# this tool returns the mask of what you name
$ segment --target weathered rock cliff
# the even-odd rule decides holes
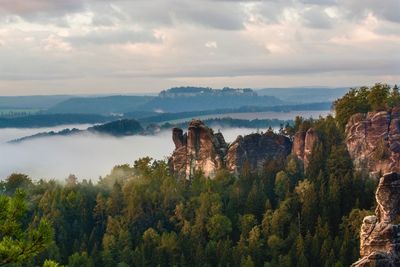
[[[396,218],[400,212],[400,175],[394,172],[391,172],[381,177],[376,193],[376,197],[377,207],[375,211],[376,215],[368,216],[364,218],[360,234],[360,253],[361,259],[352,265],[353,267],[392,266],[400,266],[400,225],[395,224]]]
[[[376,193],[376,197],[377,207],[373,216],[368,216],[364,218],[360,233],[360,253],[361,259],[352,265],[356,267],[379,266],[400,266],[400,225],[396,224],[398,215],[400,214],[400,141],[399,108],[395,108],[390,111],[370,112],[367,114],[356,114],[351,117],[346,127],[346,143],[354,164],[357,169],[366,169],[372,177],[379,177],[383,174],[379,181]]]
[[[301,131],[297,132],[294,136],[293,142],[292,153],[293,155],[297,156],[297,158],[304,162],[304,168],[306,169],[308,166],[313,147],[319,142],[319,137],[316,131],[312,128],[311,128],[307,131]]]
[[[248,162],[252,170],[261,170],[266,161],[276,159],[285,159],[291,150],[291,142],[289,138],[284,136],[269,132],[262,134],[251,134],[243,137],[239,136],[231,145],[227,145],[221,133],[213,133],[213,131],[198,120],[193,120],[189,125],[188,132],[184,133],[180,128],[174,128],[172,138],[175,144],[175,149],[169,160],[170,167],[174,174],[179,177],[189,178],[196,170],[202,170],[206,176],[214,176],[217,171],[224,168],[234,173],[239,173],[243,166],[244,162]]]
[[[170,166],[176,176],[188,178],[197,170],[202,170],[206,176],[213,176],[217,170],[223,168],[224,164],[223,159],[226,153],[227,146],[223,137],[222,134],[218,133],[214,134],[212,130],[206,126],[200,120],[193,120],[189,125],[188,132],[184,134],[182,130],[178,128],[173,128],[173,140],[175,144],[175,149],[169,161]]]
[[[236,173],[240,172],[245,162],[248,162],[251,170],[261,171],[266,162],[270,160],[285,160],[291,150],[292,145],[290,139],[285,136],[276,134],[271,132],[267,132],[262,134],[257,133],[248,135],[243,137],[239,136],[229,147],[226,159],[226,166],[229,171]]]
[[[346,127],[346,141],[349,152],[357,169],[367,168],[372,176],[379,177],[382,173],[393,172],[400,173],[400,141],[399,108],[396,108],[391,111],[371,112],[367,114],[356,114],[351,117]]]

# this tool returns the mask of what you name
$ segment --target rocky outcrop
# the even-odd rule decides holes
[[[359,170],[367,170],[372,177],[381,177],[375,194],[377,205],[374,215],[365,217],[363,221],[360,233],[360,253],[361,259],[352,265],[355,267],[378,266],[400,266],[400,225],[397,223],[400,212],[400,129],[399,118],[400,108],[394,108],[390,111],[370,112],[366,114],[356,114],[351,117],[346,127],[346,144],[355,167]]]
[[[239,173],[242,169],[244,163],[248,162],[250,170],[261,171],[266,162],[272,160],[285,160],[290,153],[292,145],[290,139],[285,136],[276,134],[272,132],[267,132],[261,134],[257,133],[248,135],[243,137],[239,136],[229,147],[226,159],[226,166],[228,170],[234,173]]]
[[[215,133],[202,122],[198,120],[193,120],[189,125],[187,133],[184,133],[182,129],[174,128],[172,138],[175,145],[175,149],[169,160],[170,168],[174,174],[179,177],[189,178],[196,171],[202,170],[206,176],[213,177],[218,170],[222,169],[226,169],[236,174],[240,172],[245,162],[249,163],[252,170],[256,171],[261,169],[268,160],[282,159],[283,161],[290,153],[292,144],[288,137],[270,132],[251,134],[243,137],[239,136],[233,143],[228,146],[221,133]]]
[[[376,197],[377,207],[375,211],[376,215],[368,216],[364,218],[360,234],[360,253],[361,259],[352,265],[354,267],[391,266],[400,266],[400,225],[396,224],[395,225],[396,219],[400,212],[400,175],[394,172],[391,172],[381,177],[376,193]]]
[[[319,142],[319,137],[316,131],[312,128],[311,128],[307,130],[309,131],[300,131],[295,134],[294,137],[293,141],[292,154],[296,156],[299,160],[303,161],[305,170],[307,168],[309,163],[311,154],[314,146],[315,145]]]
[[[391,111],[371,112],[367,114],[356,114],[351,117],[346,127],[346,142],[348,150],[353,160],[356,169],[368,169],[372,176],[379,177],[381,173],[394,172],[400,173],[400,133],[399,116],[400,108],[395,108]]]
[[[184,134],[182,130],[178,128],[173,128],[173,140],[175,145],[175,149],[169,161],[170,166],[176,176],[188,178],[197,170],[203,171],[206,176],[213,176],[216,172],[216,171],[224,167],[224,156],[227,150],[227,145],[221,133],[214,134],[212,130],[206,126],[199,120],[193,120],[189,125],[188,132]]]

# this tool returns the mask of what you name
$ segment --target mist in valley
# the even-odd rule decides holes
[[[40,179],[52,179],[63,180],[70,174],[74,174],[80,179],[91,179],[94,183],[101,176],[108,174],[115,165],[124,164],[133,164],[135,160],[147,156],[160,160],[165,159],[172,153],[174,146],[171,135],[171,131],[163,131],[153,136],[132,136],[119,138],[90,133],[85,133],[69,136],[57,136],[34,139],[20,143],[8,144],[7,141],[40,132],[65,129],[66,125],[60,127],[28,129],[0,129],[0,179],[4,179],[13,172],[25,173],[35,180]],[[220,129],[228,143],[234,141],[238,135],[243,135],[258,131],[257,129],[241,128],[230,128],[228,129]],[[69,127],[84,129],[91,125],[70,125]],[[218,132],[218,127],[213,129]]]

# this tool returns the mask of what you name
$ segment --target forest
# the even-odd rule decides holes
[[[144,158],[136,160],[132,165],[115,166],[109,175],[103,177],[96,183],[85,180],[79,181],[73,174],[63,183],[52,180],[33,181],[25,174],[12,174],[1,183],[0,210],[0,266],[106,266],[247,266],[349,266],[359,258],[359,232],[363,217],[374,212],[374,196],[377,180],[371,179],[365,170],[355,170],[345,144],[344,127],[350,115],[360,112],[385,110],[400,104],[399,88],[381,84],[353,89],[333,104],[336,117],[330,116],[314,120],[297,117],[292,125],[288,125],[281,132],[292,137],[298,130],[305,131],[312,127],[318,132],[321,142],[314,146],[307,169],[293,154],[284,160],[270,160],[263,168],[262,172],[256,173],[245,164],[240,174],[236,176],[222,169],[212,180],[199,172],[189,179],[177,179],[171,175],[167,162]]]

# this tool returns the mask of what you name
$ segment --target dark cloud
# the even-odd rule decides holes
[[[379,18],[398,23],[400,23],[400,14],[399,16],[400,8],[400,0],[341,0],[338,7],[343,9],[347,11],[348,17],[349,19],[360,18],[362,19],[370,13],[373,14]]]
[[[5,14],[13,14],[18,15],[29,21],[37,21],[62,25],[63,22],[54,22],[54,18],[61,20],[63,15],[84,11],[90,11],[94,13],[93,24],[95,25],[108,26],[113,25],[116,19],[120,19],[123,14],[127,14],[133,23],[143,23],[149,26],[170,26],[174,23],[187,23],[201,25],[207,27],[226,30],[233,30],[242,29],[245,15],[240,5],[241,1],[183,0],[154,0],[150,1],[138,0],[133,1],[113,0],[109,1],[101,0],[93,0],[89,1],[77,0],[0,0],[0,10]],[[112,6],[120,9],[119,13],[114,10]]]
[[[318,7],[314,7],[307,10],[303,13],[303,17],[305,26],[313,28],[326,29],[328,29],[332,27],[332,20],[324,11],[324,10]]]
[[[320,5],[336,5],[338,1],[339,0],[300,0],[298,1],[305,4]]]
[[[210,2],[206,3],[206,1],[200,2],[192,1],[194,2],[188,2],[184,5],[179,6],[175,11],[174,15],[178,20],[180,22],[190,22],[209,27],[218,29],[229,30],[239,30],[243,28],[244,18],[245,20],[245,15],[241,7],[234,3],[224,2],[220,1],[214,2]]]
[[[80,0],[0,0],[0,9],[4,12],[19,15],[23,17],[33,17],[37,15],[43,14],[52,15],[60,15],[79,10],[84,7],[84,1]]]

